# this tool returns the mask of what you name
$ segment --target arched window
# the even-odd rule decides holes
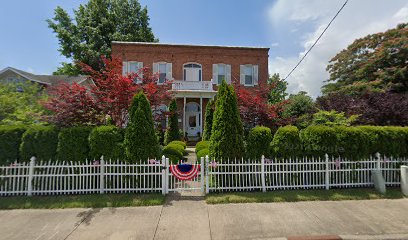
[[[183,65],[183,77],[184,81],[202,81],[202,68],[201,64],[195,63],[187,63]]]

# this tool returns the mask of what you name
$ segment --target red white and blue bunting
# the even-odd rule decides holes
[[[170,170],[173,175],[179,180],[189,180],[193,179],[197,176],[200,171],[200,165],[196,164],[179,164],[177,165],[170,165]]]

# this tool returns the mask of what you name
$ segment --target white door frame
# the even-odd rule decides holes
[[[200,78],[202,82],[202,65],[198,63],[192,62],[187,63],[183,64],[183,80],[186,81],[200,81]],[[186,78],[191,74],[193,77],[195,74],[195,77],[191,78]],[[193,65],[196,67],[190,67],[186,65]]]

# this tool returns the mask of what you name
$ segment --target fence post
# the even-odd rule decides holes
[[[330,186],[330,180],[329,163],[329,158],[328,154],[325,154],[325,189],[328,190],[329,190]]]
[[[37,158],[33,156],[30,158],[29,173],[27,185],[27,194],[28,196],[32,196],[32,187],[33,187],[32,185],[34,172],[34,168],[36,159]]]
[[[209,192],[209,159],[208,155],[206,155],[205,160],[205,168],[206,168],[205,172],[206,188],[206,194],[210,193]]]
[[[377,170],[380,170],[381,168],[380,164],[380,160],[381,156],[379,152],[378,152],[375,154],[376,158],[376,166]]]
[[[101,156],[100,161],[100,166],[99,164],[100,170],[100,183],[99,190],[100,188],[99,192],[100,194],[104,194],[106,192],[104,191],[105,185],[105,180],[104,182],[105,178],[104,179],[105,171],[105,165],[104,156]]]
[[[166,193],[166,159],[164,155],[163,154],[161,163],[162,167],[162,173],[161,171],[162,175],[162,195],[165,195]]]
[[[266,192],[265,177],[265,159],[264,155],[262,155],[261,160],[261,175],[262,191],[265,192]]]
[[[204,177],[205,179],[204,172],[204,166],[205,168],[204,161],[204,157],[201,157],[200,159],[200,163],[201,179],[201,192],[204,193],[205,193],[204,186]]]
[[[166,176],[166,182],[165,180],[166,184],[165,186],[166,190],[166,194],[170,193],[169,192],[169,182],[170,184],[169,178],[170,174],[169,173],[170,169],[169,168],[169,158],[166,158],[165,164]]]

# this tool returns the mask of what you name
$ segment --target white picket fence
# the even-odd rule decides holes
[[[8,166],[0,166],[0,196],[27,195],[46,195],[108,193],[129,193],[160,192],[165,195],[170,192],[195,190],[203,192],[246,191],[265,191],[295,189],[319,189],[365,187],[372,187],[371,170],[381,169],[387,186],[400,186],[400,164],[408,165],[408,158],[387,158],[377,154],[376,157],[370,158],[363,161],[354,161],[342,158],[306,158],[286,159],[282,160],[261,158],[261,160],[210,161],[208,156],[195,163],[201,165],[201,170],[195,179],[188,181],[179,181],[169,170],[169,159],[164,157],[159,161],[150,160],[145,163],[134,164],[118,161],[104,160],[80,162],[36,162],[34,157],[29,163],[14,163]]]
[[[381,169],[387,186],[400,186],[400,165],[408,163],[408,159],[383,157],[378,154],[376,156],[362,161],[354,161],[349,159],[343,158],[326,157],[322,159],[318,158],[309,158],[281,159],[283,160],[261,158],[261,161],[247,160],[240,160],[216,162],[206,158],[206,192],[243,191],[257,191],[299,189],[321,189],[340,188],[363,187],[373,187],[373,181],[371,177],[372,170]]]

